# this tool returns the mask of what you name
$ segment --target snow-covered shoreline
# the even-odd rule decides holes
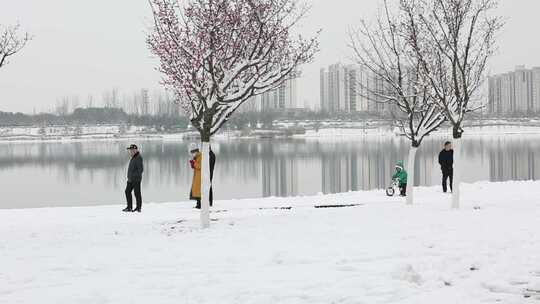
[[[306,134],[292,136],[296,138],[349,138],[352,136],[360,136],[371,137],[375,136],[380,137],[385,137],[400,136],[398,130],[392,130],[388,128],[365,129],[359,128],[328,128],[326,129],[320,129],[319,131],[311,130],[306,131]],[[540,134],[540,127],[500,126],[486,126],[484,127],[470,127],[465,129],[464,138],[471,137],[496,136],[529,135],[535,136]],[[453,131],[449,128],[441,128],[441,129],[431,134],[431,136],[444,137],[450,137]]]
[[[520,182],[464,184],[462,210],[450,210],[450,196],[433,187],[416,189],[416,206],[406,206],[401,198],[387,198],[382,191],[357,192],[290,198],[276,198],[218,201],[211,216],[214,220],[209,230],[199,229],[199,215],[190,203],[144,204],[143,214],[122,214],[122,202],[115,206],[43,208],[37,209],[0,210],[0,253],[0,299],[6,303],[336,303],[538,303],[536,291],[540,289],[540,203],[540,182]],[[314,209],[316,204],[352,204],[362,204],[356,208]]]
[[[0,136],[0,143],[27,143],[31,142],[40,143],[46,142],[53,143],[85,142],[90,141],[118,141],[141,140],[172,141],[191,141],[197,138],[195,132],[173,133],[139,133],[135,131],[129,134],[107,133],[109,132],[80,135],[64,135],[46,136],[42,137],[35,135],[27,135],[21,134],[9,136],[6,135]],[[278,134],[275,138],[318,139],[338,138],[364,137],[368,138],[377,137],[400,137],[399,132],[388,127],[366,128],[354,127],[340,128],[333,127],[329,128],[322,128],[318,130],[306,130],[305,134],[298,134],[287,136]],[[472,127],[467,128],[464,134],[465,138],[470,137],[501,136],[510,136],[521,135],[536,136],[540,135],[540,127],[532,126],[527,127],[519,126],[509,126],[500,125],[496,126]],[[245,139],[267,138],[265,136],[255,135],[244,135],[239,131],[228,131],[214,135],[214,140]],[[451,129],[447,128],[443,128],[430,135],[440,137],[448,137],[452,134]],[[273,131],[268,130],[267,133],[271,135]]]

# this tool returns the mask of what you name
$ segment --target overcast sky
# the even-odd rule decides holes
[[[11,63],[0,70],[0,111],[20,111],[27,112],[49,110],[61,96],[79,96],[82,103],[90,93],[100,100],[103,91],[116,88],[123,94],[133,94],[143,88],[158,90],[160,76],[155,70],[156,60],[152,58],[145,44],[145,32],[148,26],[150,14],[147,0],[94,0],[90,1],[76,0],[1,0],[0,23],[9,24],[18,22],[35,37],[23,52],[11,59]],[[304,68],[304,76],[299,82],[299,100],[301,104],[319,103],[319,69],[335,62],[348,62],[347,31],[349,27],[357,25],[360,18],[371,15],[376,11],[380,0],[311,0],[313,8],[302,29],[307,34],[312,33],[319,28],[323,29],[321,36],[321,50],[315,62]],[[499,13],[507,18],[507,24],[499,40],[500,48],[499,54],[492,60],[490,71],[494,73],[505,72],[520,64],[531,66],[540,65],[540,41],[537,34],[540,29],[540,0],[501,0]]]

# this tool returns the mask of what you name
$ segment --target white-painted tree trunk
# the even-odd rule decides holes
[[[202,154],[201,177],[201,213],[200,215],[202,228],[209,228],[210,224],[210,205],[209,198],[211,184],[210,175],[210,142],[202,142]]]
[[[454,138],[453,147],[454,152],[453,156],[454,160],[453,178],[452,201],[452,209],[460,209],[460,195],[461,173],[461,167],[462,169],[461,160],[462,146],[462,142],[461,138]]]
[[[407,194],[406,201],[407,205],[413,205],[414,201],[414,189],[415,169],[415,165],[416,155],[418,148],[419,147],[415,147],[411,146],[409,151],[408,166],[408,167],[407,189],[406,190]]]

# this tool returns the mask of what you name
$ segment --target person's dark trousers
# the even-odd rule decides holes
[[[443,170],[442,173],[442,184],[443,192],[447,193],[448,182],[448,178],[450,182],[450,189],[453,190],[453,170]]]
[[[210,207],[214,206],[213,205],[213,192],[212,188],[210,188],[210,192],[209,196],[210,202]],[[196,200],[196,207],[194,208],[201,209],[201,199],[199,198],[197,199]]]
[[[214,206],[213,205],[213,190],[211,186],[209,196],[210,207]]]
[[[141,211],[142,205],[141,185],[141,181],[136,181],[132,182],[127,182],[127,185],[125,191],[127,206],[128,209],[133,209],[132,206],[132,193],[133,191],[136,199],[136,205],[137,203],[135,210],[140,211]]]
[[[400,191],[400,195],[402,196],[406,196],[406,194],[407,184],[405,183],[406,184],[401,184],[399,185]]]

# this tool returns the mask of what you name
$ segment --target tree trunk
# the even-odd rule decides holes
[[[209,228],[210,224],[210,203],[209,199],[211,183],[210,174],[210,139],[208,138],[202,137],[202,155],[201,178],[201,213],[200,215],[202,228]]]
[[[418,148],[419,147],[411,146],[409,151],[408,166],[407,191],[406,189],[407,194],[406,201],[407,205],[413,205],[414,199],[414,191],[415,169],[415,163],[416,155]]]
[[[452,209],[460,209],[460,195],[461,173],[461,160],[462,142],[461,137],[457,137],[459,138],[454,138],[453,147],[454,145],[454,157],[453,155],[454,161],[453,178],[452,201]]]

